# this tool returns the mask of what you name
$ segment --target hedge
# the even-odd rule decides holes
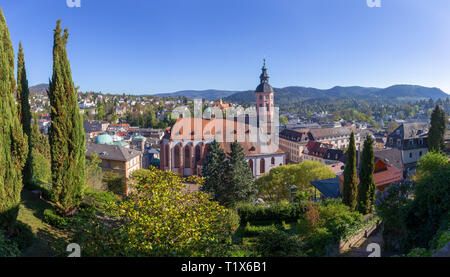
[[[242,204],[238,206],[237,210],[239,215],[241,219],[242,224],[258,222],[263,221],[274,221],[280,223],[284,221],[288,222],[295,221],[306,211],[306,203],[293,203],[291,204],[275,204],[268,207],[263,206],[259,205],[249,204]]]
[[[43,215],[44,222],[45,222],[57,228],[63,229],[68,227],[70,223],[69,220],[63,217],[58,215],[51,209],[45,209]]]

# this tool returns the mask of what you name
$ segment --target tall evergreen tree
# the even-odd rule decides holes
[[[344,171],[343,194],[343,203],[348,206],[349,206],[352,211],[354,211],[356,207],[357,201],[357,179],[356,158],[356,154],[355,137],[353,131],[350,138],[350,143],[347,152],[347,159]]]
[[[358,193],[357,197],[358,199],[357,208],[360,213],[365,214],[370,213],[374,211],[375,193],[376,188],[374,180],[374,154],[373,145],[374,141],[370,135],[368,135],[364,143],[364,148],[362,154],[360,171],[359,172],[359,177],[360,181],[358,187]]]
[[[428,133],[428,137],[427,141],[429,150],[432,151],[440,151],[445,148],[444,137],[446,127],[445,123],[446,117],[445,112],[437,104],[431,115],[431,126]]]
[[[70,65],[67,56],[66,45],[69,34],[66,28],[62,34],[61,23],[59,19],[54,34],[53,61],[53,74],[49,86],[49,96],[51,107],[51,126],[49,132],[49,140],[51,148],[52,190],[55,203],[60,213],[64,215],[68,215],[75,211],[82,199],[82,193],[85,182],[85,136],[82,121],[77,101],[77,93],[71,75]]]
[[[205,182],[201,188],[202,191],[209,193],[213,195],[213,199],[217,201],[217,194],[218,188],[225,178],[226,160],[225,162],[226,155],[218,142],[214,140],[209,149],[209,154],[207,155],[205,164],[202,171],[202,176],[205,177]]]
[[[26,134],[28,138],[28,143],[29,149],[25,165],[23,169],[23,181],[25,185],[30,185],[32,182],[32,157],[31,130],[31,114],[29,100],[29,90],[27,77],[25,65],[25,62],[22,44],[20,42],[19,46],[17,76],[17,94],[18,112],[24,134]]]
[[[0,7],[0,109],[1,113],[0,120],[0,229],[12,230],[17,217],[19,207],[22,184],[22,170],[28,153],[27,139],[23,132],[18,115],[17,107],[15,103],[14,93],[16,88],[14,73],[14,52],[5,18]]]
[[[228,153],[229,158],[226,173],[226,183],[224,187],[226,189],[220,194],[224,195],[221,197],[228,201],[223,201],[226,206],[230,206],[238,202],[246,202],[252,200],[256,196],[258,192],[254,184],[253,179],[253,175],[249,166],[245,159],[246,157],[242,147],[239,143],[235,141],[231,145],[231,151],[232,152]]]

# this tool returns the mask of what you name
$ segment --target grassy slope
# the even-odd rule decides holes
[[[66,231],[57,229],[43,222],[43,211],[52,207],[50,204],[42,200],[36,199],[32,196],[31,192],[24,190],[22,193],[22,201],[19,212],[18,221],[22,222],[30,227],[35,237],[31,246],[23,252],[24,257],[49,257],[65,255],[65,248],[69,243],[70,235]]]

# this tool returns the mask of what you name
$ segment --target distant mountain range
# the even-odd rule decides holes
[[[402,102],[433,98],[432,99],[446,98],[450,96],[438,88],[430,88],[412,85],[396,85],[383,89],[377,88],[352,86],[354,87],[339,87],[339,86],[324,90],[313,88],[301,87],[295,86],[283,88],[274,88],[275,94],[275,103],[280,105],[313,99],[324,99],[331,100],[335,99],[352,98],[371,100],[377,100],[395,102]],[[254,91],[242,91],[224,98],[226,100],[246,104],[254,103]]]
[[[29,87],[30,93],[39,93],[46,92],[47,88],[48,89],[49,86],[50,85],[42,83],[44,84],[40,84],[33,86]]]
[[[240,91],[236,91],[216,90],[213,89],[209,90],[187,90],[179,91],[172,93],[163,93],[155,94],[156,96],[167,97],[185,97],[189,98],[194,99],[200,98],[208,100],[216,100],[218,99],[227,97],[239,92]]]
[[[275,103],[279,105],[314,99],[325,99],[329,101],[336,99],[351,98],[396,102],[405,102],[431,98],[435,100],[441,98],[446,98],[450,96],[438,88],[432,88],[414,85],[395,85],[387,88],[362,87],[358,86],[343,87],[337,86],[330,89],[320,89],[296,86],[292,86],[283,88],[274,88],[275,94]],[[254,90],[242,91],[234,91],[209,89],[211,90],[186,90],[169,93],[160,93],[152,95],[163,97],[185,97],[193,99],[198,98],[202,98],[208,100],[216,100],[220,99],[245,104],[250,104],[254,103]],[[48,88],[48,84],[41,84],[30,87],[30,92],[45,92]]]

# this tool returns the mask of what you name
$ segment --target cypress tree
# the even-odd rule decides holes
[[[23,181],[25,185],[30,185],[32,182],[32,155],[31,147],[32,149],[31,138],[31,114],[29,100],[29,90],[27,77],[26,73],[25,62],[22,44],[20,42],[19,46],[17,76],[17,94],[18,112],[24,134],[26,134],[28,138],[28,143],[29,149],[25,165],[23,171]]]
[[[343,203],[348,206],[349,206],[352,211],[354,211],[357,203],[357,181],[356,158],[356,150],[354,133],[352,132],[350,139],[350,143],[347,152],[347,160],[345,166],[344,172],[343,191]]]
[[[428,137],[427,141],[429,150],[432,151],[439,151],[444,150],[445,146],[444,140],[444,136],[446,127],[445,124],[446,116],[444,111],[437,104],[432,113],[431,118],[431,125],[428,133]]]
[[[375,193],[376,188],[374,180],[374,155],[373,144],[374,142],[370,134],[366,139],[364,143],[364,148],[362,153],[361,166],[359,173],[359,177],[360,181],[358,187],[358,201],[357,208],[359,212],[363,214],[367,214],[374,211]]]
[[[209,154],[207,155],[205,164],[202,171],[202,176],[205,177],[205,182],[201,188],[202,191],[209,193],[213,196],[213,199],[217,201],[217,192],[219,187],[222,182],[224,182],[225,176],[226,163],[225,160],[226,156],[223,150],[218,142],[214,140],[209,149]]]
[[[239,143],[235,141],[231,145],[231,152],[228,154],[229,156],[228,164],[226,172],[226,184],[225,189],[221,192],[222,198],[227,199],[226,203],[222,203],[228,206],[230,206],[235,203],[240,202],[247,202],[253,199],[257,195],[257,191],[254,185],[253,179],[253,175],[246,161],[246,157],[242,147]]]
[[[0,120],[0,229],[5,229],[11,232],[17,217],[19,207],[22,184],[22,170],[28,153],[27,139],[22,130],[15,101],[14,94],[16,86],[14,74],[14,51],[12,45],[8,28],[2,11],[0,7],[0,109],[1,113]]]
[[[69,215],[74,212],[82,200],[82,193],[85,182],[85,136],[82,121],[77,101],[77,93],[71,75],[70,65],[67,56],[66,45],[69,34],[66,28],[62,34],[60,22],[62,21],[58,20],[54,35],[53,60],[53,74],[49,86],[49,96],[51,108],[51,126],[49,132],[49,140],[51,148],[52,190],[53,198],[60,214],[65,215]]]

